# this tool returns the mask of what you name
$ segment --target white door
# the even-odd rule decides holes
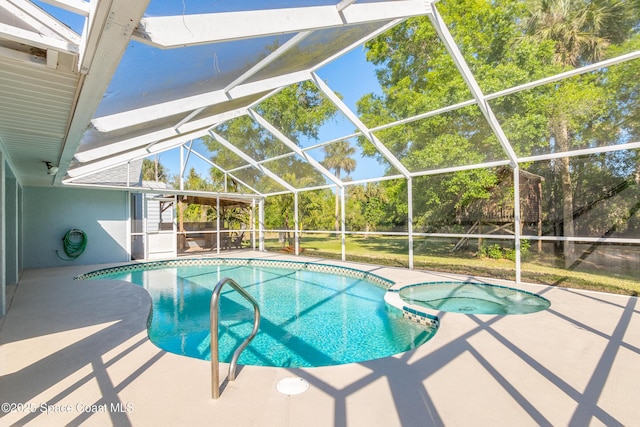
[[[152,259],[173,258],[177,257],[176,223],[174,214],[176,203],[175,196],[167,197],[151,194],[147,194],[144,199],[145,201],[145,233],[146,237],[145,254],[145,259],[152,260]]]

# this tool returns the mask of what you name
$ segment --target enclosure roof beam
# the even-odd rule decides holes
[[[8,11],[13,17],[24,22],[41,34],[46,36],[65,40],[75,46],[79,46],[81,42],[81,36],[55,19],[45,11],[35,5],[31,1],[25,0],[7,0],[0,3],[0,7]],[[74,48],[75,54],[78,50]]]
[[[424,0],[405,0],[403,1],[384,1],[368,3],[354,3],[341,10],[334,5],[242,11],[186,15],[147,17],[140,20],[140,24],[133,35],[136,40],[164,49],[285,34],[379,21],[384,21],[423,15],[431,12],[430,1]]]
[[[511,165],[510,160],[497,160],[499,161],[488,162],[477,164],[466,165],[435,169],[412,173],[412,177],[417,177],[421,176],[434,175],[457,172],[462,171],[469,170],[473,170],[481,168],[490,168],[502,166],[507,166]]]
[[[66,185],[72,185],[95,186],[95,184],[90,184],[76,183],[75,180],[87,177],[99,172],[113,168],[132,161],[147,157],[150,153],[149,151],[141,149],[127,155],[118,159],[118,162],[106,162],[100,165],[100,167],[94,164],[94,169],[86,171],[81,170],[82,174],[77,174],[62,181]],[[235,180],[248,189],[261,197],[265,195],[236,176],[205,157],[195,150],[193,150],[192,153],[220,171],[229,175]],[[175,147],[165,145],[162,149],[154,152],[158,153],[175,148]],[[188,142],[186,139],[182,144]],[[140,187],[131,187],[137,189]],[[128,161],[120,161],[125,159]],[[224,195],[228,193],[220,193]],[[116,188],[123,188],[121,187],[113,187]]]
[[[47,3],[60,8],[79,15],[82,16],[89,16],[91,8],[91,1],[77,0],[40,0],[44,3]]]
[[[445,45],[455,64],[470,90],[480,109],[509,159],[513,168],[517,165],[517,156],[497,119],[464,58],[456,43],[434,5],[432,11],[429,17],[433,25],[441,40]]]
[[[34,47],[47,50],[51,49],[56,51],[73,55],[77,55],[79,51],[79,47],[71,42],[33,32],[16,27],[1,23],[0,24],[0,39],[4,39]]]
[[[173,128],[167,128],[138,136],[122,140],[105,145],[76,152],[75,158],[78,162],[85,163],[94,161],[127,152],[134,149],[142,147],[147,147],[157,142],[179,136]],[[198,136],[191,133],[187,134],[195,138],[206,134],[206,129],[209,125],[203,128]]]
[[[223,168],[219,165],[213,162],[208,158],[205,156],[201,154],[196,150],[192,150],[192,153],[197,157],[198,157],[216,169],[225,174],[229,174],[229,171]]]
[[[102,158],[101,159],[90,163],[82,164],[69,168],[67,172],[68,176],[75,178],[88,175],[114,167],[129,162],[129,161],[146,157],[152,154],[172,149],[187,143],[191,140],[206,135],[206,130],[178,136],[172,139],[159,142],[155,141],[143,147],[128,151],[124,151],[114,155]]]
[[[248,105],[247,106],[228,111],[211,116],[207,119],[215,118],[215,123],[212,123],[211,126],[216,126],[221,123],[243,115],[247,114],[248,109],[260,103],[264,100],[274,95],[281,90],[281,88],[277,88]],[[205,109],[205,106],[192,112],[178,123],[174,127],[177,133],[182,133],[193,129],[194,124],[188,124],[194,117]]]
[[[155,142],[170,139],[184,134],[195,135],[194,132],[200,131],[195,137],[200,137],[207,134],[207,129],[217,124],[246,114],[248,108],[241,108],[214,115],[191,122],[186,123],[177,128],[173,126],[151,132],[138,136],[114,142],[109,144],[91,148],[85,148],[78,151],[75,156],[78,161],[83,162],[91,161],[123,152],[142,146],[146,146]]]
[[[374,38],[390,29],[406,19],[397,19],[368,34],[364,37],[354,42],[340,51],[329,57],[324,60],[316,65],[312,67],[311,71],[315,71],[321,68],[352,50],[362,45],[367,41]]]
[[[109,132],[118,130],[182,113],[190,113],[201,108],[250,95],[269,91],[310,79],[310,72],[302,71],[239,85],[227,92],[223,90],[218,90],[156,104],[96,118],[91,121],[94,127],[101,132]]]
[[[314,82],[317,86],[334,104],[362,133],[378,150],[401,174],[407,178],[410,178],[410,173],[406,168],[375,136],[364,124],[344,103],[316,73],[312,73],[312,77]]]
[[[188,150],[183,163],[181,163],[180,168],[181,172],[180,176],[181,180],[184,176],[184,172],[186,171],[186,167],[189,161],[191,153],[192,153],[193,149],[193,143],[194,139],[189,140],[189,145]],[[183,154],[184,150],[184,145],[183,145],[179,148]]]
[[[539,155],[523,157],[519,158],[519,162],[524,163],[562,158],[567,157],[573,157],[584,156],[603,153],[612,152],[623,150],[636,150],[640,149],[640,142],[630,142],[632,143],[619,144],[608,146],[603,146],[583,149],[573,150],[562,152],[557,152]]]
[[[245,182],[232,173],[226,170],[217,164],[213,162],[208,158],[199,153],[197,150],[192,150],[193,154],[221,172],[230,176],[235,180],[256,194],[263,195],[262,193]]]
[[[92,1],[92,11],[88,20],[86,33],[82,40],[79,69],[83,75],[77,90],[74,105],[74,109],[71,115],[58,164],[60,171],[66,171],[73,159],[74,155],[79,147],[88,124],[95,113],[129,43],[131,34],[147,8],[149,0],[140,0],[133,2],[129,0],[111,0],[107,1]],[[62,172],[55,176],[55,183],[59,184],[65,176]]]
[[[281,178],[262,165],[258,164],[253,158],[245,153],[234,145],[218,134],[213,131],[214,130],[209,130],[209,134],[217,141],[222,145],[240,157],[246,162],[250,164],[255,168],[259,170],[282,186],[291,192],[295,192],[297,190]]]
[[[299,146],[292,141],[274,126],[252,109],[250,109],[249,114],[252,118],[271,133],[275,137],[283,143],[290,149],[308,162],[308,163],[336,185],[341,188],[344,186],[343,182],[329,171],[321,164],[307,153],[301,150]]]
[[[340,12],[356,2],[358,0],[341,0],[336,6],[337,11]]]
[[[78,183],[67,180],[63,180],[63,184],[71,186],[114,190],[112,189],[120,190],[127,189],[134,193],[157,194],[168,195],[205,197],[208,198],[221,197],[221,198],[248,202],[254,199],[264,199],[264,194],[248,194],[221,192],[198,191],[173,189],[169,188],[165,189],[142,187],[107,185],[96,184]]]
[[[484,100],[491,100],[537,87],[596,70],[640,58],[640,49],[617,57],[605,60],[561,73],[492,93],[484,96]],[[369,129],[374,132],[404,124],[414,122],[426,118],[435,116],[445,112],[452,111],[472,105],[477,104],[476,98],[465,101],[402,119]],[[359,132],[344,138],[359,136]],[[523,162],[522,157],[518,161]],[[326,142],[318,145],[326,144]]]
[[[295,46],[301,41],[308,36],[312,32],[304,32],[297,35],[288,41],[248,70],[225,87],[222,91],[226,94],[227,98],[231,98],[230,91],[237,86],[241,84],[267,66],[273,62],[283,54]],[[177,124],[176,129],[188,122],[208,106],[201,106],[193,111]],[[279,88],[270,93],[264,98],[272,96]]]
[[[247,80],[280,57],[298,44],[312,33],[311,31],[306,31],[297,34],[260,61],[234,80],[223,89],[224,93],[229,93],[233,88],[241,84]]]
[[[640,49],[632,52],[622,55],[570,70],[537,80],[502,90],[491,94],[485,95],[485,99],[489,100],[515,93],[568,78],[615,65],[621,63],[640,58]]]
[[[402,175],[398,174],[394,175],[388,175],[380,177],[370,178],[345,182],[345,187],[370,183],[374,182],[378,183],[378,182],[390,180],[401,179],[406,178]]]

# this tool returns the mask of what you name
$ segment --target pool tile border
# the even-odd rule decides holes
[[[115,273],[119,273],[162,268],[201,265],[257,266],[262,267],[281,268],[299,270],[307,270],[315,272],[330,273],[369,281],[382,288],[387,290],[396,284],[395,282],[372,273],[357,269],[329,264],[297,261],[270,260],[251,258],[192,258],[188,259],[155,261],[131,264],[92,271],[75,277],[76,280],[85,280],[99,278]]]
[[[419,311],[407,306],[403,306],[402,309],[404,317],[414,322],[418,323],[422,325],[429,326],[437,329],[440,322],[438,316],[433,315],[425,312]]]

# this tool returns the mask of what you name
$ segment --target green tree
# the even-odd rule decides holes
[[[429,20],[425,18],[415,18],[406,21],[366,44],[367,58],[377,66],[377,74],[383,93],[367,95],[358,101],[358,112],[368,126],[379,125],[471,99],[471,93]],[[512,47],[517,36],[517,22],[522,7],[518,1],[488,2],[482,0],[441,1],[437,5],[483,90],[493,91],[528,81],[539,71],[535,68],[544,46],[538,47],[531,44]],[[376,135],[410,172],[454,167],[506,159],[506,155],[477,107],[471,106],[447,113],[379,131]],[[426,179],[414,179],[414,222],[425,230],[436,230],[446,224],[454,224],[459,213],[476,198],[489,198],[489,189],[495,181],[495,169],[459,172]],[[406,182],[398,180],[384,184],[397,202],[393,216],[397,226],[405,223],[407,213]],[[523,145],[531,134],[541,135],[540,120],[502,114],[506,118],[513,118],[514,124],[504,124],[522,133]],[[503,110],[520,111],[521,103],[535,101],[527,98],[510,97],[509,102],[497,107]],[[376,158],[384,164],[382,157],[367,140],[359,138],[363,153]],[[395,170],[388,168],[386,174],[396,174]]]
[[[189,169],[189,173],[185,178],[183,183],[183,187],[185,190],[198,191],[214,191],[212,188],[213,184],[208,180],[197,173],[194,167]]]
[[[524,21],[525,37],[536,43],[554,43],[554,62],[563,69],[575,67],[586,63],[600,60],[611,43],[625,38],[628,34],[629,28],[625,29],[619,23],[628,21],[628,11],[622,2],[615,1],[555,0],[541,0],[532,2]],[[579,127],[591,116],[600,114],[599,109],[606,94],[596,86],[583,79],[579,84],[573,83],[560,84],[554,96],[550,97],[547,104],[551,145],[556,147],[557,153],[570,151],[572,135],[579,131]],[[563,236],[568,237],[575,237],[573,187],[571,173],[571,159],[563,156],[558,162],[558,170],[561,183]],[[574,242],[564,242],[564,255],[566,263],[572,263],[575,258]]]
[[[284,88],[275,95],[265,100],[255,107],[255,111],[295,143],[299,145],[302,138],[317,139],[320,127],[334,118],[337,108],[321,94],[315,85],[308,81]],[[287,175],[286,182],[299,189],[301,180],[313,178],[312,185],[324,184],[324,177],[307,162],[297,156],[277,157],[292,152],[289,148],[249,116],[242,116],[219,126],[214,130],[239,149],[257,161],[264,161],[263,166],[281,177]],[[245,161],[210,137],[204,137],[204,141],[211,153],[211,160],[226,170],[247,166]],[[248,167],[234,172],[241,180],[264,193],[283,191],[283,187],[265,175],[256,172],[256,168]]]
[[[351,157],[355,154],[356,149],[350,145],[348,141],[343,140],[323,147],[325,153],[325,157],[322,163],[327,168],[334,171],[336,176],[340,181],[341,177],[341,173],[346,172],[348,176],[356,167],[356,160]],[[339,193],[336,189],[335,196],[334,226],[336,233],[340,231]]]
[[[265,201],[265,227],[270,230],[281,230],[290,225],[289,223],[289,219],[294,217],[294,195],[289,193],[287,194],[280,194],[268,197]]]
[[[613,0],[524,2],[512,0],[493,2],[482,0],[443,0],[436,5],[482,90],[490,93],[552,75],[613,53],[610,44],[623,42],[630,33],[638,30],[637,1],[623,2]],[[492,100],[490,104],[516,153],[522,157],[609,144],[620,135],[630,136],[632,125],[620,129],[615,120],[633,122],[634,102],[638,93],[632,76],[638,65],[631,64],[615,75],[608,70],[538,87]],[[471,94],[429,21],[425,17],[408,20],[366,44],[367,58],[376,65],[382,92],[365,96],[358,101],[358,111],[368,127],[380,125],[471,99]],[[470,106],[447,113],[379,131],[375,134],[412,173],[507,159],[505,154],[476,106]],[[414,224],[426,231],[457,230],[464,213],[475,200],[489,198],[497,181],[498,168],[463,171],[442,175],[430,175],[413,179]],[[545,185],[554,188],[547,212],[559,204],[560,217],[572,215],[573,207],[562,208],[562,204],[575,204],[562,196],[577,184],[571,182],[571,166],[563,165],[565,158],[546,162],[557,169],[544,169]],[[395,207],[394,221],[399,225],[406,212],[406,181],[385,181],[389,195],[400,202]],[[359,142],[365,155],[377,158],[384,164],[382,157],[368,141],[362,138]],[[563,4],[564,9],[547,14],[537,12],[552,4]],[[614,77],[623,95],[614,100],[610,93]],[[387,174],[398,173],[388,166]],[[540,30],[545,24],[551,31]],[[506,190],[505,197],[513,197]]]
[[[158,156],[155,156],[153,160],[145,158],[142,163],[142,180],[145,181],[168,182],[168,176],[166,168],[159,161]]]
[[[366,232],[375,231],[380,225],[384,225],[387,221],[388,217],[386,208],[389,202],[385,187],[379,183],[374,183],[370,182],[363,185],[358,185],[350,187],[349,196],[347,204],[349,213],[349,221],[352,229],[361,229]],[[364,239],[368,238],[367,234]]]
[[[330,228],[332,224],[332,215],[331,208],[333,196],[332,192],[326,188],[321,190],[307,191],[299,193],[299,218],[301,230],[326,230]]]
[[[608,127],[600,128],[604,136],[616,133],[622,136],[622,142],[634,142],[640,140],[640,104],[640,81],[637,77],[638,73],[638,60],[611,67],[607,70],[607,80],[613,89],[610,93],[614,96],[607,97],[609,116]],[[631,38],[622,44],[611,49],[611,56],[617,56],[632,51],[640,50],[640,33],[636,32]],[[640,0],[636,9],[636,19],[638,31],[640,31]],[[640,184],[640,162],[636,162],[635,181]]]
[[[213,207],[195,204],[189,204],[186,208],[180,200],[178,208],[179,210],[180,224],[184,221],[191,222],[201,222],[212,221],[215,217],[215,211]],[[193,166],[184,180],[183,186],[184,190],[197,191],[213,191],[213,185],[204,178],[199,175]],[[174,177],[174,184],[175,188],[179,188],[179,177]]]

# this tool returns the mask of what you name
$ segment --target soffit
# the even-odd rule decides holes
[[[416,0],[366,1],[309,0],[186,2],[110,0],[43,0],[86,19],[84,34],[79,35],[29,0],[5,0],[0,6],[0,141],[22,185],[58,185],[66,178],[101,171],[139,158],[152,147],[159,150],[184,144],[221,122],[245,114],[265,97],[288,85],[312,79],[315,70],[408,17],[430,13],[430,1]],[[48,174],[44,162],[59,164],[60,170],[54,181]]]
[[[45,160],[57,164],[65,138],[70,115],[73,109],[75,96],[81,75],[72,71],[77,65],[77,46],[73,42],[80,39],[58,22],[41,14],[29,15],[30,7],[19,8],[23,2],[13,2],[8,0],[0,5],[0,141],[20,182],[27,186],[51,185],[54,177],[47,175]]]

